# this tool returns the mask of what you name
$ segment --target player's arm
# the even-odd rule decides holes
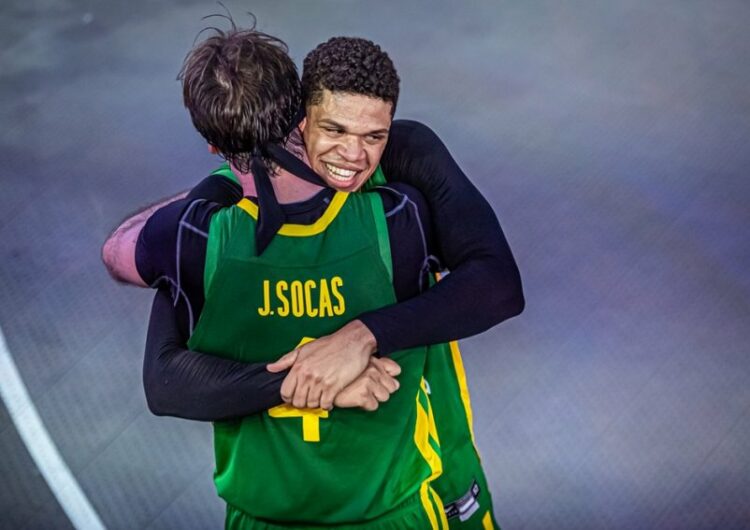
[[[141,286],[149,285],[139,272],[136,262],[136,248],[139,243],[139,237],[146,223],[153,214],[164,207],[184,199],[188,202],[199,198],[225,206],[232,205],[242,198],[242,191],[238,184],[228,179],[215,175],[210,175],[189,191],[186,191],[148,206],[129,216],[114,230],[104,243],[101,253],[102,260],[112,278],[120,282]]]
[[[421,191],[430,207],[420,212],[423,226],[434,226],[435,244],[433,250],[452,271],[444,281],[410,299],[399,297],[400,303],[366,313],[345,327],[321,341],[306,344],[300,352],[293,352],[281,362],[268,367],[273,370],[291,368],[291,361],[304,364],[304,372],[285,381],[282,393],[287,401],[298,403],[308,395],[308,407],[320,400],[325,406],[336,388],[331,382],[328,359],[361,359],[361,355],[378,351],[383,354],[420,345],[436,344],[477,334],[521,312],[525,306],[518,268],[492,208],[463,173],[439,138],[427,127],[419,123],[401,120],[394,123],[382,162],[387,179],[406,182]],[[392,236],[392,249],[413,248],[408,245],[394,244]],[[423,219],[429,214],[431,220]]]
[[[521,312],[525,306],[519,272],[509,246],[491,206],[467,178],[435,133],[424,125],[414,121],[398,120],[393,123],[388,144],[381,163],[388,179],[405,182],[419,189],[426,198],[434,232],[435,248],[441,260],[452,272],[445,279],[419,296],[396,305],[361,315],[360,319],[374,335],[380,352],[386,353],[418,345],[433,344],[466,337],[479,333]]]
[[[221,420],[253,413],[279,403],[278,388],[281,383],[277,376],[266,371],[264,364],[249,365],[186,350],[186,335],[203,304],[203,265],[205,260],[206,234],[211,217],[222,206],[197,196],[212,197],[211,189],[221,185],[222,180],[209,178],[212,184],[205,187],[206,179],[185,198],[170,203],[155,211],[145,222],[137,239],[134,259],[139,276],[149,285],[168,284],[179,296],[177,305],[166,290],[160,289],[155,296],[150,320],[144,361],[143,382],[149,408],[156,415],[169,415],[198,420]]]
[[[197,420],[215,421],[249,415],[282,403],[279,392],[284,375],[268,372],[265,368],[265,363],[249,364],[187,350],[185,337],[180,332],[174,305],[168,291],[160,289],[155,294],[149,322],[143,368],[143,383],[149,409],[156,415],[168,415]]]
[[[280,388],[286,372],[272,373],[266,370],[266,363],[244,363],[188,350],[176,316],[174,305],[169,294],[161,289],[155,294],[149,323],[143,369],[143,383],[149,409],[156,415],[167,415],[196,420],[217,421],[255,414],[282,403]],[[399,387],[395,377],[400,370],[397,364],[390,360],[373,359],[364,373],[338,395],[334,403],[336,407],[357,407],[374,411]]]
[[[172,197],[165,199],[146,207],[131,215],[115,228],[103,245],[101,252],[101,257],[104,264],[111,277],[117,281],[139,286],[146,287],[146,283],[139,273],[136,264],[136,248],[139,236],[147,220],[159,209],[185,197],[188,192],[183,192]]]

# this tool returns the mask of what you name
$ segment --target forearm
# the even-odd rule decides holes
[[[154,415],[171,416],[201,421],[220,421],[254,414],[283,403],[280,394],[280,388],[287,371],[275,374],[266,371],[266,364],[246,364],[194,352],[175,345],[171,348],[161,351],[148,361],[144,360],[144,388],[149,409]]]
[[[484,260],[478,259],[466,264],[418,296],[402,302],[363,314],[359,318],[375,337],[379,353],[383,355],[416,346],[435,344],[461,339],[480,333],[507,319],[520,314],[524,306],[524,301],[520,286],[520,279],[511,279],[519,274],[515,267],[509,268],[502,262],[489,258]]]
[[[171,300],[167,292],[159,291],[155,296],[150,320],[144,359],[143,382],[149,408],[155,415],[167,415],[196,420],[215,421],[241,417],[259,412],[282,403],[280,395],[281,383],[288,372],[273,373],[267,372],[265,363],[242,363],[185,349],[184,339],[178,331]]]
[[[138,237],[146,222],[157,210],[177,200],[184,198],[188,192],[186,191],[172,197],[164,199],[133,214],[123,221],[111,234],[104,243],[101,252],[101,257],[104,264],[111,277],[117,281],[145,287],[146,283],[139,274],[136,266],[135,253]]]

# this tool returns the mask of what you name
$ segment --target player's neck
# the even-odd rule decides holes
[[[300,202],[309,199],[324,187],[304,180],[289,172],[279,167],[275,175],[270,178],[277,199],[280,204]],[[307,153],[305,149],[300,129],[295,128],[289,136],[285,145],[285,149],[296,156],[306,164],[309,165]],[[232,169],[238,177],[243,188],[243,195],[256,197],[257,193],[252,173],[242,174],[232,165]]]
[[[285,170],[279,169],[275,175],[270,178],[277,199],[280,204],[300,202],[308,199],[320,191],[322,187],[299,178]],[[232,166],[232,169],[237,176],[243,189],[243,196],[257,197],[257,193],[254,180],[252,173],[242,173]]]
[[[322,186],[306,181],[285,170],[281,169],[271,180],[276,196],[280,204],[300,202],[308,199],[323,189]]]

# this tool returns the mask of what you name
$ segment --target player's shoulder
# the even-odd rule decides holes
[[[406,119],[395,119],[391,125],[391,132],[395,131],[399,133],[410,133],[420,135],[424,135],[435,134],[431,128],[422,122],[416,120]]]
[[[212,234],[212,237],[217,236],[221,231],[224,235],[218,237],[225,237],[238,228],[238,226],[257,223],[258,213],[258,207],[256,202],[247,198],[243,198],[235,204],[228,206],[215,203],[211,203],[200,205],[194,214],[188,216],[196,226],[207,233]]]
[[[185,198],[173,202],[157,210],[147,221],[141,234],[141,239],[151,245],[160,245],[176,240],[180,233],[186,230],[199,236],[207,234],[211,219],[223,206],[217,203],[200,198]]]
[[[149,284],[153,284],[163,278],[176,280],[179,271],[196,271],[192,276],[199,280],[202,276],[203,261],[208,239],[208,233],[212,217],[224,207],[220,204],[200,198],[185,198],[173,202],[157,210],[147,221],[139,236],[136,249],[136,261],[139,274]]]
[[[401,215],[412,215],[417,212],[420,218],[425,218],[429,213],[426,200],[422,192],[412,185],[402,182],[389,182],[383,185],[376,187],[373,191],[379,194],[381,198],[386,216]]]
[[[416,149],[427,149],[443,144],[435,131],[427,125],[415,120],[399,119],[393,121],[390,129],[389,138],[389,143],[393,144],[397,147]]]

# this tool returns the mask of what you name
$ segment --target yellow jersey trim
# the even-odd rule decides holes
[[[430,432],[437,432],[434,423],[434,418],[431,419],[430,411],[424,409],[419,400],[419,391],[416,397],[416,422],[414,436],[414,441],[420,453],[431,470],[431,474],[426,481],[432,481],[442,474],[442,461],[440,455],[429,442],[430,436]],[[435,442],[439,444],[439,440],[435,439]]]
[[[279,229],[278,234],[291,237],[306,237],[319,234],[325,230],[333,221],[337,216],[342,208],[348,197],[349,193],[340,191],[335,193],[333,198],[323,214],[315,223],[308,225],[286,223]],[[258,220],[258,205],[244,197],[237,205],[239,207],[255,219]]]
[[[462,402],[464,408],[473,445],[476,450],[476,445],[473,427],[473,414],[470,399],[469,391],[461,354],[456,340],[449,343],[449,344],[455,372]],[[443,276],[439,273],[434,274],[439,282]]]
[[[442,474],[442,461],[440,456],[430,443],[431,433],[436,433],[428,396],[425,391],[425,383],[423,378],[420,384],[420,388],[416,393],[415,399],[416,413],[416,421],[414,435],[415,445],[431,471],[431,475],[420,485],[420,496],[423,507],[429,519],[432,530],[441,530],[440,517],[430,497],[430,482]],[[427,398],[427,410],[420,402],[420,393]],[[435,442],[439,443],[436,438]]]
[[[449,342],[453,362],[460,391],[461,398],[466,414],[469,430],[471,435],[472,443],[476,446],[473,427],[473,416],[466,376],[462,360],[462,357],[456,341]]]
[[[431,530],[442,530],[438,525],[438,517],[434,505],[431,503],[429,495],[429,482],[426,481],[422,483],[420,490],[420,497],[422,504],[430,523]]]
[[[443,502],[437,492],[430,486],[429,490],[436,508],[441,528],[445,530],[449,530],[449,525]]]

